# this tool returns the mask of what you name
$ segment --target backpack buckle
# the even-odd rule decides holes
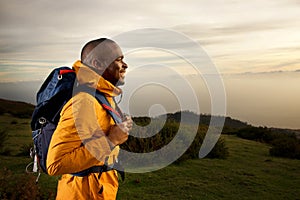
[[[38,120],[41,125],[45,124],[47,120],[43,117],[40,117],[42,118],[38,118],[40,119]]]

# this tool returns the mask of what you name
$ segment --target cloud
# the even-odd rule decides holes
[[[36,99],[36,94],[38,90],[42,83],[42,81],[27,81],[23,82],[13,82],[1,83],[0,81],[0,94],[1,94],[0,98],[9,99],[13,100],[26,102],[34,104],[36,104],[35,97]]]
[[[35,93],[42,81],[53,67],[72,63],[79,58],[80,49],[88,40],[100,37],[113,37],[126,31],[143,28],[167,28],[184,34],[201,45],[225,77],[225,83],[228,88],[228,110],[233,117],[249,120],[251,122],[284,126],[299,127],[299,123],[286,121],[281,117],[276,118],[278,113],[285,113],[285,119],[289,116],[299,116],[299,97],[295,98],[295,91],[299,91],[299,75],[300,71],[299,60],[300,52],[299,47],[300,19],[300,8],[298,0],[277,0],[228,1],[220,0],[202,1],[196,0],[178,1],[168,0],[164,1],[154,0],[145,3],[137,0],[109,1],[89,0],[85,1],[77,0],[52,1],[44,0],[25,0],[21,1],[13,0],[8,1],[2,0],[0,4],[0,94],[12,99],[33,102]],[[142,75],[141,81],[145,81],[144,77],[151,78],[150,76],[164,80],[164,72],[158,64],[177,68],[181,75],[189,77],[182,60],[169,52],[155,51],[157,53],[141,52],[135,56],[129,55],[125,58],[129,65],[148,65],[139,71],[128,75],[128,83],[135,85],[136,81],[132,75]],[[188,49],[191,44],[179,40],[164,46],[172,51],[179,49]],[[142,38],[129,37],[121,46],[125,50],[136,46]],[[148,39],[153,41],[157,38],[155,45],[160,46],[160,40],[169,40],[162,34],[157,32]],[[202,97],[202,89],[198,88],[199,96]],[[148,68],[152,62],[154,68]],[[39,80],[34,83],[28,80]]]
[[[249,71],[253,70],[254,71],[274,70],[278,69],[285,70],[290,70],[298,65],[298,60],[300,53],[298,44],[300,41],[299,35],[300,31],[300,23],[294,19],[280,19],[258,20],[259,21],[253,20],[229,24],[207,24],[203,23],[185,24],[174,26],[173,28],[188,35],[192,38],[196,38],[200,45],[202,45],[211,57],[213,61],[217,63],[219,67],[228,72]]]
[[[90,39],[101,37],[112,37],[126,31],[141,28],[153,27],[166,28],[176,31],[182,32],[205,48],[211,57],[225,70],[244,70],[239,63],[253,61],[250,63],[256,63],[251,57],[256,54],[264,55],[265,51],[282,48],[291,48],[291,44],[299,42],[299,7],[294,0],[282,0],[274,2],[266,0],[242,1],[224,1],[220,0],[204,1],[191,0],[187,1],[161,1],[155,0],[148,2],[146,7],[140,0],[128,0],[121,3],[116,1],[103,1],[89,0],[85,1],[69,0],[58,2],[42,0],[38,1],[26,0],[21,4],[16,0],[10,1],[1,1],[0,12],[0,23],[1,27],[0,38],[0,64],[7,66],[2,59],[22,59],[25,67],[31,64],[34,59],[37,63],[44,60],[43,65],[71,63],[78,58],[81,47]],[[167,45],[169,49],[188,48],[190,44],[178,41]],[[137,38],[132,37],[123,45],[129,47],[136,45]],[[152,37],[167,40],[159,32]],[[293,62],[285,58],[281,63]],[[261,60],[260,64],[271,62]],[[20,62],[14,62],[18,67]],[[286,13],[281,16],[277,13]],[[174,62],[174,58],[169,61]]]
[[[227,43],[238,42],[234,40],[239,40],[241,35],[256,33],[261,32],[279,30],[289,28],[295,24],[295,22],[288,20],[284,20],[278,19],[280,20],[256,21],[252,21],[240,22],[233,24],[225,25],[227,24],[204,24],[206,23],[183,24],[172,27],[175,30],[182,32],[191,37],[199,40],[208,45],[213,44],[222,44]]]

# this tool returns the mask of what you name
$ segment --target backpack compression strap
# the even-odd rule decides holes
[[[100,177],[103,172],[106,172],[111,170],[115,170],[121,175],[121,179],[124,181],[125,179],[125,175],[124,168],[121,166],[119,162],[118,162],[111,166],[104,165],[100,166],[94,166],[82,171],[77,173],[73,173],[72,175],[74,176],[83,177],[89,175],[91,173],[99,173],[98,177]]]

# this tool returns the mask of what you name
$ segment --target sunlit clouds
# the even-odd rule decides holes
[[[300,5],[298,0],[279,0],[275,1],[265,0],[240,1],[234,0],[216,0],[204,1],[194,0],[180,1],[168,0],[164,1],[154,0],[147,2],[135,0],[116,1],[78,0],[51,1],[41,0],[37,1],[31,0],[19,1],[18,0],[0,1],[0,84],[1,98],[7,98],[34,103],[34,94],[42,82],[53,68],[60,66],[70,66],[80,58],[80,51],[84,44],[89,40],[101,37],[113,38],[121,33],[137,29],[152,28],[166,29],[182,34],[200,46],[217,69],[214,73],[221,74],[227,94],[227,105],[228,115],[254,124],[259,125],[299,128],[300,114]],[[125,61],[129,66],[124,91],[128,93],[132,90],[130,86],[145,80],[156,80],[171,79],[179,75],[188,81],[197,92],[197,96],[202,102],[201,109],[202,113],[210,113],[209,93],[203,80],[194,80],[192,76],[198,73],[185,59],[176,54],[176,49],[185,50],[189,44],[179,40],[169,44],[168,50],[151,48],[137,49],[131,52],[126,51],[126,47],[135,46],[137,39],[133,37],[120,46],[124,51]],[[153,35],[157,43],[170,39],[157,33]],[[136,102],[136,107],[141,109],[147,98],[138,95],[144,102]],[[176,111],[175,103],[167,106],[166,111],[171,112]],[[207,76],[214,75],[208,71],[203,70],[200,75]],[[197,63],[202,66],[208,66],[208,63]],[[137,94],[146,94],[141,89]],[[174,78],[174,87],[178,84]]]
[[[184,34],[199,43],[207,52],[222,73],[257,72],[300,69],[299,63],[300,51],[300,20],[300,7],[297,1],[290,0],[270,1],[266,0],[260,1],[225,1],[221,0],[205,1],[162,1],[155,0],[147,3],[147,7],[138,0],[130,0],[121,2],[111,1],[72,1],[68,0],[63,2],[35,1],[29,0],[22,4],[15,0],[1,2],[0,64],[2,72],[8,60],[12,67],[17,60],[23,59],[23,70],[27,72],[29,65],[39,67],[50,66],[54,63],[61,65],[72,62],[79,58],[79,52],[81,48],[88,39],[100,37],[111,37],[125,31],[141,28],[154,27],[170,29]],[[175,45],[179,48],[184,48],[179,40]],[[38,78],[36,74],[32,74],[33,79]],[[147,59],[148,55],[138,59]],[[171,62],[177,62],[173,57]],[[0,75],[0,82],[4,77]],[[10,81],[16,81],[13,77]],[[164,60],[169,58],[160,58]]]

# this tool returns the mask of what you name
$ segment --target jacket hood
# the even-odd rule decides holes
[[[122,90],[112,84],[87,66],[83,64],[79,59],[78,61],[77,61],[73,64],[73,68],[75,71],[79,84],[84,84],[88,86],[89,87],[96,89],[101,92],[107,95],[112,97],[120,95],[122,92]]]

